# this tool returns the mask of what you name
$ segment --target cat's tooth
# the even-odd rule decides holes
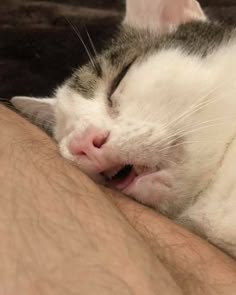
[[[112,169],[105,172],[106,177],[110,178],[108,179],[112,179],[112,177],[113,177],[124,167],[122,166],[118,167]]]

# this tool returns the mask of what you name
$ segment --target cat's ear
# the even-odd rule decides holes
[[[155,32],[159,34],[173,31],[177,29],[179,25],[189,22],[194,21],[206,21],[207,18],[202,9],[199,3],[195,0],[126,0],[126,14],[125,18],[124,23],[132,27],[148,29]]]
[[[54,114],[55,104],[56,99],[54,98],[44,98],[24,97],[12,97],[11,102],[15,108],[28,117],[32,120],[35,124],[40,126],[47,130],[47,131],[52,132],[53,128],[55,124],[55,118]]]

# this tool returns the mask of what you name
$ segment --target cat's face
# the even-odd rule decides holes
[[[57,92],[55,137],[59,144],[61,154],[66,158],[76,163],[83,171],[96,180],[121,191],[147,204],[160,208],[164,211],[170,211],[173,203],[175,210],[177,206],[173,199],[177,195],[181,195],[180,205],[187,196],[195,194],[202,188],[206,180],[193,185],[194,181],[206,173],[205,157],[201,156],[200,164],[194,170],[191,152],[191,146],[184,143],[202,139],[203,134],[191,134],[192,129],[197,129],[202,121],[202,117],[195,116],[195,110],[206,92],[205,77],[198,77],[201,58],[189,56],[179,48],[162,49],[161,39],[144,33],[121,29],[120,35],[105,52],[75,73]],[[194,158],[199,154],[195,151]]]
[[[198,128],[201,122],[198,109],[208,88],[205,82],[205,77],[199,77],[200,57],[191,57],[178,47],[172,46],[167,37],[160,37],[154,30],[151,34],[146,30],[139,30],[124,26],[116,40],[112,42],[110,47],[79,70],[58,89],[55,100],[49,101],[55,115],[54,136],[58,143],[62,155],[75,163],[92,178],[109,186],[118,189],[144,203],[159,208],[164,212],[170,213],[175,209],[182,206],[186,198],[190,195],[195,195],[205,184],[208,180],[206,174],[209,170],[204,157],[198,159],[200,146],[191,146],[184,143],[198,141],[205,133],[190,133],[193,128]],[[201,20],[204,13],[197,14]],[[30,111],[37,117],[37,111]],[[189,168],[195,162],[194,170]],[[45,101],[40,101],[41,107],[44,105]],[[191,3],[195,7],[196,2],[186,1]],[[198,83],[194,83],[198,74]],[[199,183],[195,183],[197,179],[202,179]],[[45,120],[48,114],[44,112]],[[165,30],[172,28],[165,26]]]

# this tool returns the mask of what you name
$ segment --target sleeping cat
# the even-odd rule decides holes
[[[78,167],[98,182],[119,190],[141,202],[158,210],[184,226],[204,237],[236,258],[236,84],[236,30],[209,21],[196,0],[127,0],[127,7],[125,19],[117,35],[102,53],[91,58],[90,62],[76,71],[55,93],[55,98],[43,99],[16,97],[12,99],[13,105],[23,113],[34,118],[36,123],[51,129],[63,157],[77,163]]]

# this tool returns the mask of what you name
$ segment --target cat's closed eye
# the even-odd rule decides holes
[[[111,108],[113,104],[112,97],[113,93],[114,93],[120,84],[122,80],[123,80],[130,68],[134,62],[134,59],[133,61],[123,67],[119,74],[117,76],[113,81],[112,83],[108,94],[108,99],[109,105]]]

